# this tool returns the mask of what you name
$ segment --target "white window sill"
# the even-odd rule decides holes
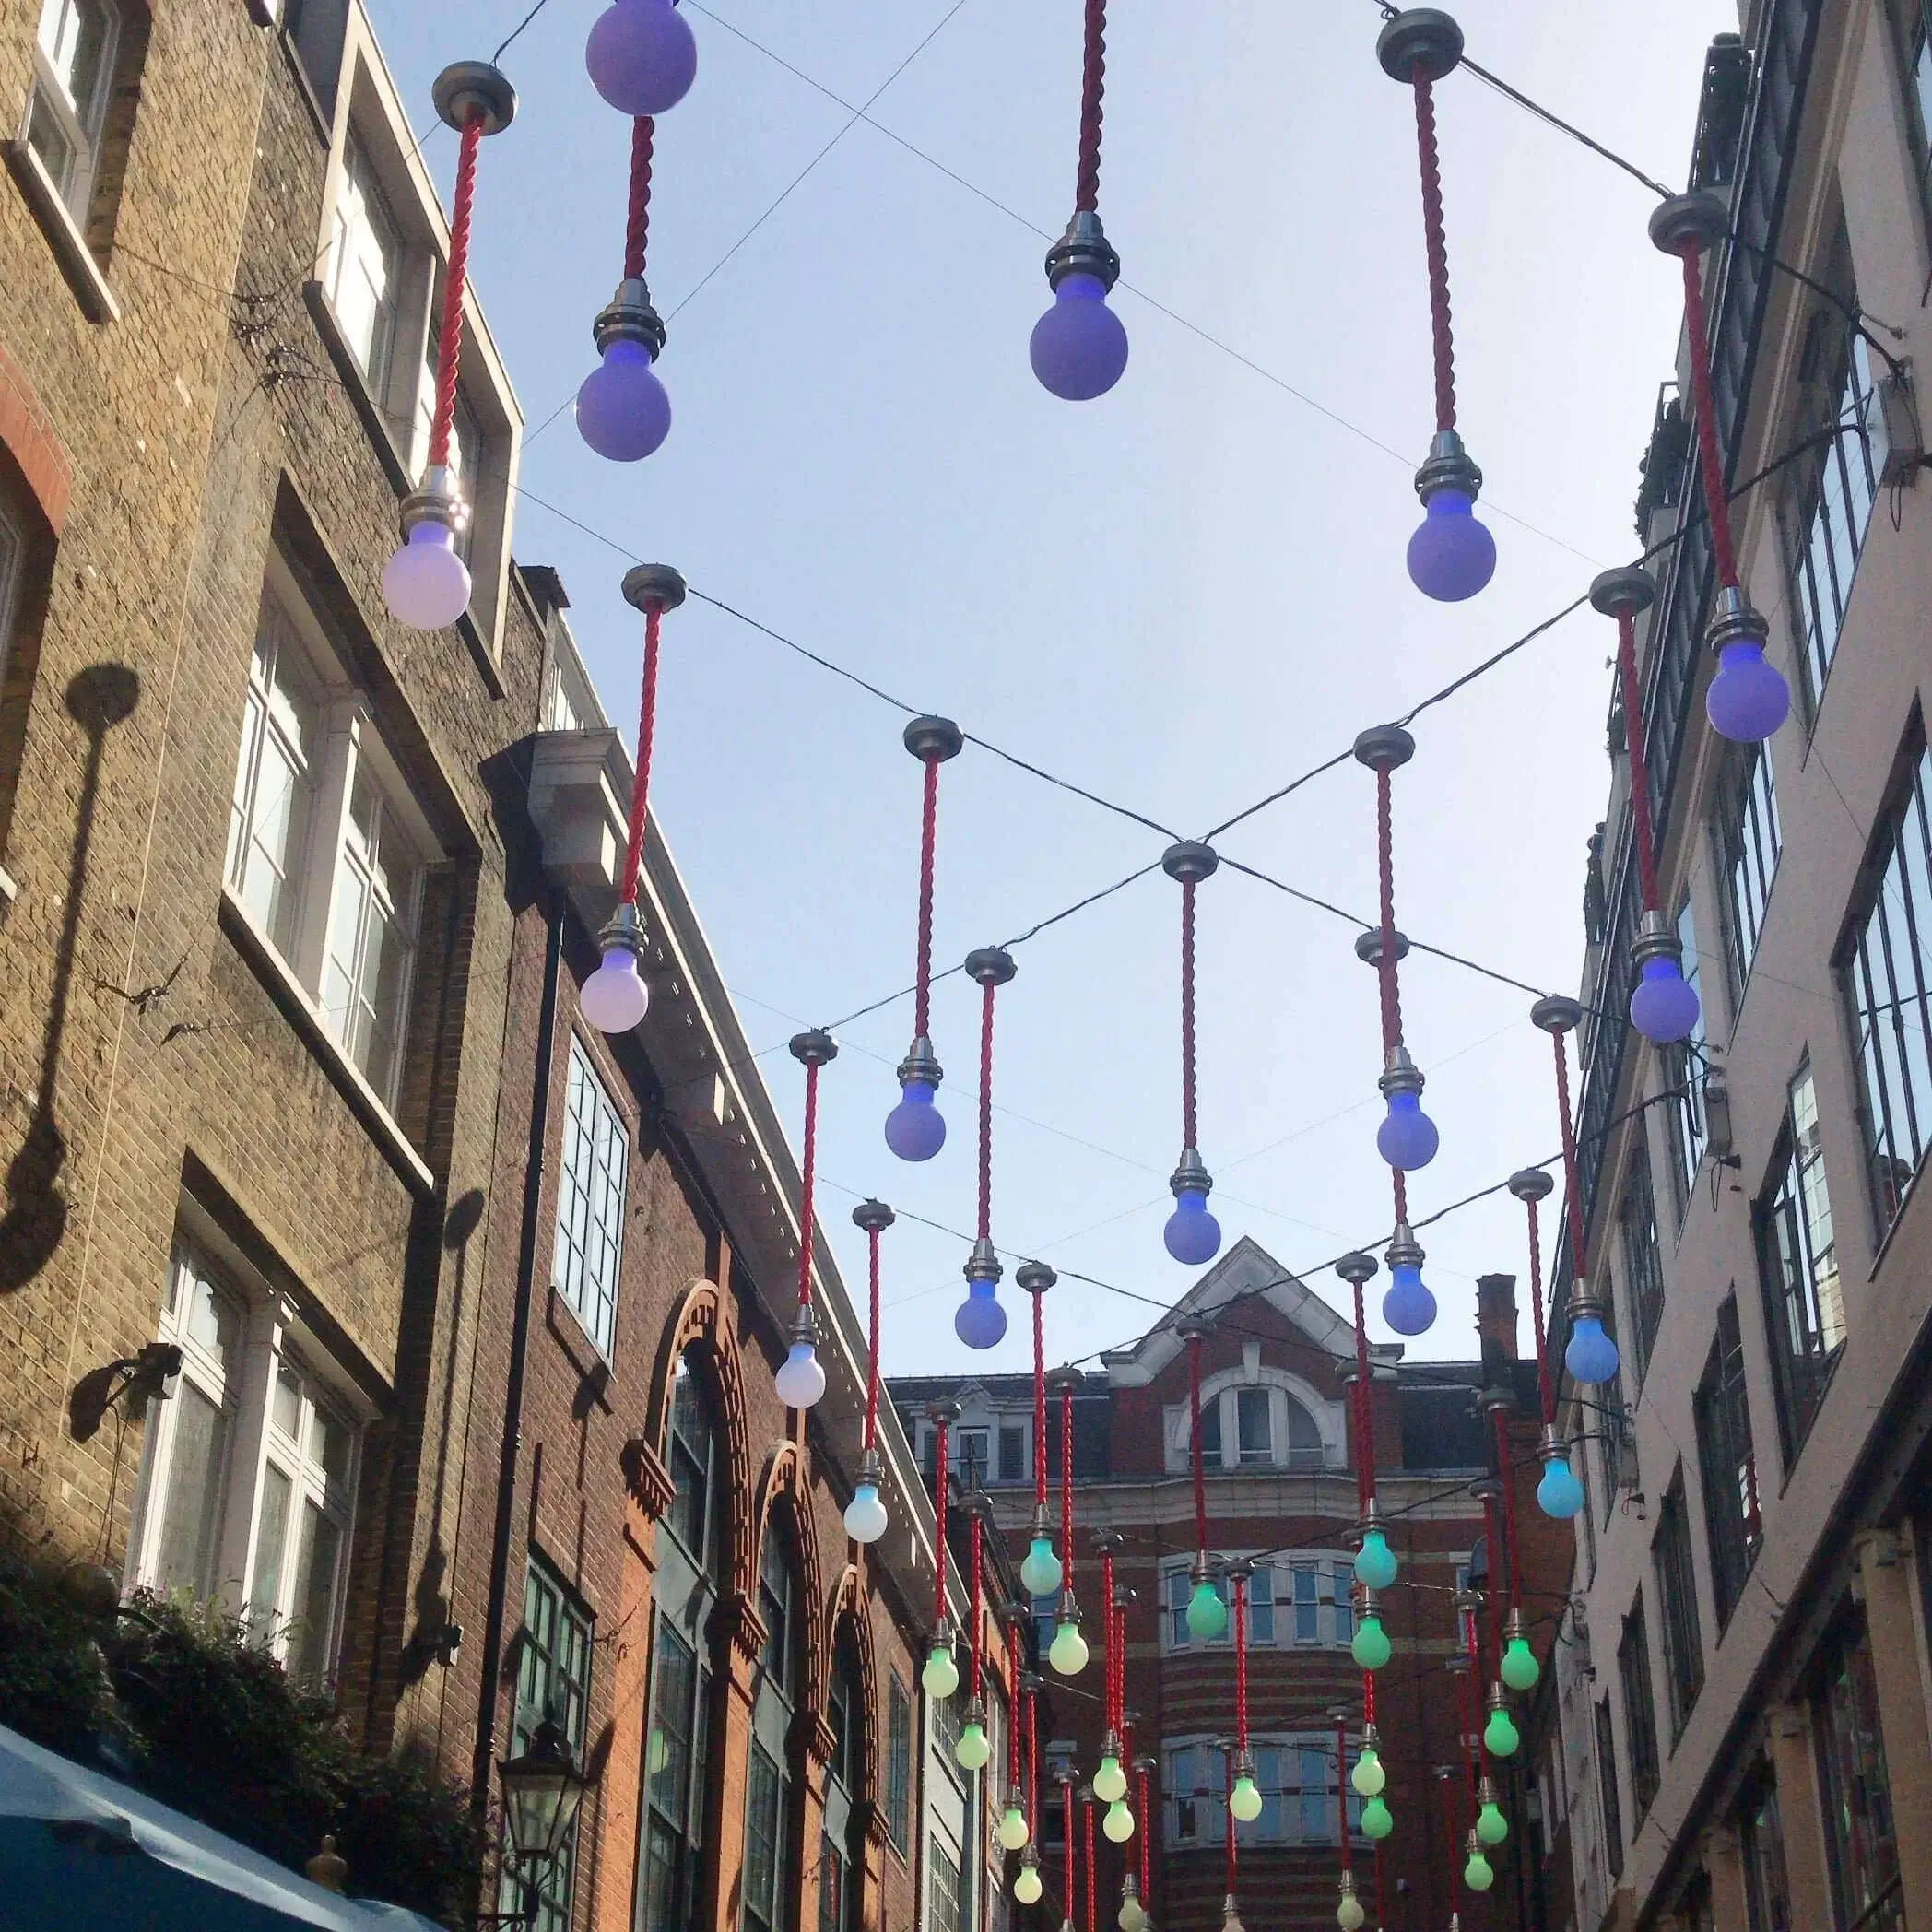
[[[18,883],[4,867],[0,867],[0,925],[4,925],[6,917],[18,895],[19,889]]]
[[[22,138],[4,143],[6,162],[47,239],[83,312],[95,324],[119,321],[122,309],[79,227],[35,150]]]
[[[327,1028],[311,997],[230,889],[224,884],[220,906],[221,923],[370,1135],[413,1191],[426,1198],[435,1191],[435,1177],[359,1069],[349,1059]]]

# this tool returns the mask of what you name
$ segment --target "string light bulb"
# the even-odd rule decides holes
[[[1353,1573],[1356,1579],[1363,1587],[1379,1592],[1393,1587],[1400,1570],[1397,1560],[1388,1544],[1376,1504],[1372,1498],[1362,1529],[1361,1544],[1354,1560]]]
[[[638,964],[644,942],[637,903],[628,900],[619,901],[609,923],[598,933],[601,964],[583,981],[579,996],[580,1010],[590,1024],[607,1036],[626,1034],[641,1024],[648,1009],[649,995]]]
[[[1125,1798],[1128,1788],[1128,1780],[1119,1759],[1119,1740],[1111,1731],[1102,1746],[1102,1755],[1092,1782],[1092,1788],[1096,1797],[1104,1803],[1113,1804]]]
[[[1546,1515],[1557,1520],[1573,1519],[1585,1504],[1584,1491],[1573,1469],[1567,1448],[1553,1424],[1544,1428],[1538,1453],[1545,1466],[1537,1491],[1537,1504]]]
[[[1043,1896],[1043,1885],[1039,1867],[1039,1856],[1036,1847],[1030,1843],[1025,1845],[1021,1854],[1019,1869],[1015,1879],[1013,1891],[1016,1901],[1022,1904],[1033,1904]]]
[[[1480,1780],[1478,1790],[1478,1813],[1475,1830],[1478,1840],[1486,1847],[1494,1847],[1505,1842],[1509,1832],[1508,1822],[1498,1803],[1494,1781],[1486,1774]]]
[[[1163,1229],[1163,1242],[1170,1255],[1184,1266],[1200,1266],[1213,1259],[1219,1249],[1222,1234],[1219,1221],[1208,1208],[1208,1198],[1213,1184],[1196,1149],[1185,1148],[1169,1184],[1176,1204]]]
[[[1388,1106],[1385,1117],[1377,1129],[1377,1151],[1390,1167],[1408,1172],[1425,1167],[1439,1150],[1440,1132],[1420,1104],[1425,1078],[1404,1045],[1397,1044],[1390,1053],[1387,1065],[1377,1084]]]
[[[954,1313],[955,1333],[966,1346],[980,1351],[992,1349],[1005,1337],[1008,1318],[996,1292],[1003,1271],[990,1239],[976,1240],[963,1271],[968,1286],[968,1295]]]
[[[1124,1874],[1122,1902],[1116,1915],[1116,1923],[1120,1932],[1143,1932],[1148,1923],[1148,1917],[1140,1899],[1137,1875],[1131,1868]]]
[[[824,1396],[828,1379],[816,1353],[817,1324],[809,1306],[802,1306],[792,1326],[787,1359],[774,1375],[774,1390],[784,1408],[801,1410],[811,1408]]]
[[[1234,1896],[1231,1893],[1224,1897],[1222,1932],[1244,1932]]]
[[[1085,1668],[1090,1657],[1089,1647],[1080,1632],[1078,1605],[1070,1589],[1060,1593],[1055,1632],[1049,1648],[1048,1662],[1057,1674],[1066,1677],[1078,1676]]]
[[[1571,1332],[1564,1354],[1565,1367],[1579,1384],[1597,1385],[1612,1382],[1619,1373],[1620,1356],[1616,1343],[1606,1329],[1604,1316],[1608,1312],[1604,1304],[1589,1293],[1587,1284],[1581,1279],[1573,1284],[1569,1303]]]
[[[955,1761],[965,1770],[976,1772],[984,1768],[990,1759],[990,1745],[985,1727],[985,1711],[983,1703],[975,1700],[968,1708],[960,1736],[954,1747]]]
[[[1107,240],[1097,211],[1077,211],[1063,237],[1047,252],[1046,272],[1054,300],[1035,324],[1030,341],[1030,361],[1035,376],[1048,392],[1066,401],[1092,400],[1113,389],[1125,370],[1130,347],[1124,325],[1106,300],[1120,274],[1119,257]]]
[[[1102,1832],[1112,1843],[1124,1844],[1131,1840],[1137,1826],[1130,1808],[1123,1799],[1109,1804],[1102,1819]]]
[[[1767,661],[1764,651],[1769,630],[1764,618],[1746,602],[1740,590],[1731,586],[1721,591],[1706,640],[1719,657],[1719,669],[1706,690],[1706,712],[1712,726],[1720,736],[1740,743],[1760,743],[1773,736],[1784,724],[1791,708],[1789,688],[1782,674]]]
[[[1513,1757],[1520,1747],[1520,1735],[1509,1710],[1506,1696],[1501,1684],[1493,1685],[1487,1702],[1489,1715],[1483,1733],[1484,1746],[1492,1756],[1502,1759]]]
[[[1359,1668],[1371,1672],[1381,1669],[1388,1663],[1392,1655],[1392,1644],[1383,1626],[1374,1593],[1365,1591],[1350,1648],[1352,1659]]]
[[[1264,1808],[1264,1801],[1256,1781],[1255,1761],[1251,1753],[1244,1750],[1237,1755],[1234,1769],[1235,1774],[1228,1800],[1228,1809],[1239,1822],[1251,1822],[1259,1818]]]
[[[1024,1791],[1019,1784],[1009,1786],[1007,1805],[997,1827],[998,1840],[1005,1850],[1018,1852],[1028,1845],[1031,1836],[1031,1830],[1024,1808]]]
[[[671,0],[616,0],[594,23],[586,42],[585,65],[596,92],[612,107],[632,118],[661,115],[682,100],[694,82],[698,52],[692,31]]]
[[[1379,1841],[1387,1837],[1393,1830],[1393,1817],[1384,1797],[1378,1795],[1365,1802],[1361,1812],[1360,1828],[1364,1837],[1373,1841]]]
[[[1365,1723],[1357,1761],[1350,1773],[1350,1783],[1355,1793],[1363,1799],[1378,1797],[1385,1790],[1386,1772],[1379,1757],[1379,1736],[1373,1723]]]
[[[654,367],[666,341],[665,325],[653,306],[645,280],[640,276],[620,281],[611,302],[595,318],[594,340],[601,360],[581,383],[575,401],[575,423],[587,446],[608,461],[630,463],[648,457],[666,442],[672,421],[671,403]]]
[[[1519,1608],[1509,1611],[1506,1628],[1506,1642],[1498,1672],[1504,1685],[1511,1690],[1525,1692],[1534,1688],[1540,1677],[1540,1667],[1525,1632],[1522,1612]]]
[[[922,1671],[921,1683],[928,1696],[942,1701],[950,1699],[957,1691],[960,1682],[954,1634],[948,1622],[942,1621],[936,1625],[927,1657]]]
[[[1194,1573],[1194,1584],[1185,1614],[1190,1639],[1197,1643],[1213,1643],[1225,1634],[1229,1621],[1228,1606],[1205,1564],[1197,1561]]]
[[[863,1546],[878,1542],[889,1526],[889,1514],[879,1492],[884,1470],[879,1453],[875,1446],[863,1454],[854,1495],[843,1513],[843,1524],[847,1536]]]
[[[1398,1221],[1386,1255],[1391,1282],[1384,1296],[1381,1312],[1385,1325],[1397,1335],[1412,1337],[1425,1333],[1433,1325],[1437,1311],[1436,1299],[1423,1281],[1420,1270],[1426,1256],[1407,1221]]]
[[[1493,1869],[1484,1853],[1478,1834],[1472,1831],[1467,1842],[1468,1855],[1463,1872],[1463,1881],[1471,1891],[1478,1893],[1489,1891],[1495,1881]]]
[[[1343,1932],[1360,1932],[1365,1922],[1364,1909],[1356,1892],[1352,1872],[1345,1870],[1341,1875],[1339,1897],[1336,1916],[1337,1923]]]
[[[1043,1505],[1037,1505],[1029,1550],[1020,1566],[1020,1580],[1030,1595],[1035,1598],[1059,1595],[1065,1572],[1053,1546],[1048,1513]]]

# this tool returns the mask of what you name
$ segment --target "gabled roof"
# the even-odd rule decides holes
[[[1175,1318],[1191,1314],[1210,1314],[1239,1301],[1265,1301],[1315,1348],[1346,1358],[1353,1355],[1354,1332],[1349,1323],[1271,1256],[1251,1237],[1244,1235],[1175,1302],[1171,1312],[1129,1349],[1110,1352],[1101,1358],[1111,1383],[1117,1387],[1144,1385],[1155,1379],[1179,1354],[1184,1344],[1172,1330]],[[1398,1360],[1401,1349],[1379,1345],[1372,1351],[1380,1361]]]

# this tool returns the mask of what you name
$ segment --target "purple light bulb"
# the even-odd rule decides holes
[[[616,0],[593,26],[585,49],[586,66],[595,88],[609,105],[630,117],[659,116],[682,100],[694,81],[698,49],[690,29],[670,0]]]
[[[1077,272],[1064,274],[1055,288],[1054,304],[1037,322],[1031,336],[1030,358],[1035,376],[1049,392],[1065,400],[1090,400],[1108,392],[1119,380],[1128,360],[1128,341],[1124,325],[1106,304],[1106,285],[1095,275]]]
[[[996,1294],[995,1283],[984,1280],[974,1280],[970,1283],[968,1296],[956,1311],[954,1321],[956,1334],[968,1348],[982,1350],[993,1348],[1004,1337],[1007,1325],[1007,1314]]]
[[[1430,598],[1449,603],[1465,600],[1480,592],[1490,581],[1497,561],[1494,537],[1473,514],[1473,496],[1462,490],[1445,487],[1435,489],[1427,500],[1425,520],[1410,537],[1407,553],[1408,571],[1416,587]]]
[[[597,454],[614,462],[635,462],[650,455],[664,442],[671,425],[671,407],[667,394],[654,372],[650,347],[621,336],[609,340],[598,367],[584,379],[576,397],[576,422],[585,443]]]
[[[1439,1149],[1439,1133],[1434,1124],[1420,1107],[1419,1095],[1398,1090],[1388,1094],[1386,1117],[1378,1129],[1376,1139],[1378,1151],[1390,1167],[1409,1172],[1427,1165]]]
[[[1674,1043],[1689,1039],[1701,1015],[1698,995],[1684,979],[1679,960],[1666,956],[1646,960],[1630,1002],[1630,1019],[1640,1033],[1656,1043]]]
[[[1747,638],[1724,645],[1719,654],[1719,669],[1706,691],[1706,713],[1714,729],[1726,738],[1744,743],[1762,742],[1781,727],[1789,713],[1790,692],[1783,675],[1766,660],[1761,641]]]
[[[1221,1231],[1217,1219],[1208,1210],[1206,1191],[1186,1187],[1175,1193],[1176,1207],[1164,1226],[1163,1241],[1172,1257],[1185,1266],[1199,1266],[1213,1259],[1220,1246]]]
[[[946,1139],[946,1122],[935,1105],[936,1087],[926,1081],[910,1080],[904,1083],[901,1101],[886,1117],[885,1137],[889,1151],[906,1161],[927,1161],[939,1152]]]

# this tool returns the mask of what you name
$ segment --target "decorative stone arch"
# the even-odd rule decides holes
[[[724,1439],[729,1502],[730,1592],[741,1601],[755,1601],[757,1537],[762,1526],[762,1506],[756,1516],[743,1505],[752,1488],[748,1433],[741,1354],[725,1298],[716,1284],[701,1278],[693,1281],[665,1329],[651,1386],[649,1435],[632,1446],[637,1453],[627,1457],[627,1475],[633,1493],[654,1519],[667,1507],[671,1492],[668,1460],[672,1402],[677,1365],[689,1345],[705,1342]]]
[[[1324,1395],[1309,1379],[1291,1370],[1264,1361],[1250,1365],[1243,1361],[1203,1377],[1200,1400],[1204,1410],[1230,1389],[1260,1387],[1277,1390],[1305,1412],[1321,1438],[1324,1468],[1346,1468],[1349,1459],[1346,1405]],[[1164,1459],[1169,1471],[1184,1470],[1190,1462],[1191,1404],[1185,1399],[1165,1406],[1163,1412]]]
[[[787,1439],[775,1445],[768,1457],[752,1514],[754,1560],[748,1593],[755,1598],[758,1568],[774,1504],[782,1496],[790,1502],[794,1539],[802,1573],[800,1596],[805,1608],[803,1681],[797,1707],[813,1731],[823,1732],[822,1715],[829,1667],[828,1621],[822,1611],[826,1599],[804,1457],[795,1443]]]
[[[879,1680],[866,1593],[859,1569],[847,1563],[836,1580],[825,1610],[828,1682],[842,1619],[850,1618],[858,1666],[863,1709],[861,1727],[861,1788],[854,1796],[859,1802],[877,1810],[879,1798],[879,1738],[885,1720],[879,1707]]]

